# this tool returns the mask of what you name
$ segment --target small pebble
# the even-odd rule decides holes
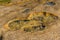
[[[46,26],[42,24],[40,27],[40,30],[44,30]]]
[[[53,2],[47,2],[46,4],[52,6],[56,4]]]
[[[26,9],[21,13],[27,13],[31,10],[27,8],[28,9]]]

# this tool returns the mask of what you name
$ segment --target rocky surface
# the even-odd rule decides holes
[[[19,19],[24,19],[29,16],[28,16],[30,13],[34,13],[34,12],[42,12],[45,11],[45,12],[49,12],[58,16],[58,17],[60,17],[60,0],[49,0],[49,1],[43,0],[43,1],[39,1],[37,0],[35,1],[34,0],[32,1],[32,0],[29,1],[21,1],[21,0],[12,0],[12,2],[10,4],[6,4],[6,5],[0,5],[0,34],[2,34],[0,36],[2,35],[4,37],[2,38],[3,40],[60,40],[60,20],[55,25],[51,25],[51,28],[49,28],[43,31],[33,32],[31,34],[29,31],[28,33],[22,32],[20,30],[17,30],[17,31],[6,31],[6,29],[4,29],[4,26],[8,22],[14,19],[19,18]],[[55,5],[46,4],[51,1],[55,3]],[[45,1],[45,2],[44,1]],[[27,11],[28,10],[28,11]]]

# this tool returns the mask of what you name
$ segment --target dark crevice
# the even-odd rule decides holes
[[[22,20],[25,22],[29,21],[31,20]]]
[[[46,12],[43,12],[43,15],[46,16]]]
[[[3,40],[3,36],[1,34],[0,39],[1,40]]]
[[[19,23],[20,21],[21,20],[16,20],[13,22]]]

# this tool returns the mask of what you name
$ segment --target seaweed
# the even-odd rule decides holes
[[[27,32],[31,32],[31,29],[29,28],[24,28],[24,31]]]
[[[19,30],[21,26],[20,24],[20,20],[16,20],[9,23],[9,25],[10,29],[15,30]]]
[[[10,0],[0,0],[0,4],[5,3],[10,3],[12,1]]]

